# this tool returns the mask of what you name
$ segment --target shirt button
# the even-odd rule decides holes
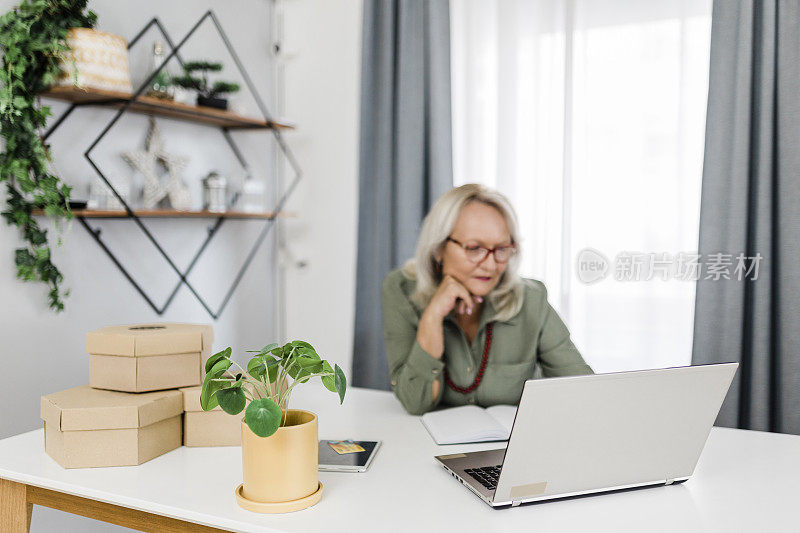
[[[391,383],[392,386],[396,386],[397,383],[396,380],[392,380]]]
[[[467,367],[467,372],[471,372],[472,371],[472,367],[470,366],[471,367]]]

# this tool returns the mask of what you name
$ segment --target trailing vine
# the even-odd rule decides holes
[[[49,217],[54,217],[58,220],[73,218],[68,204],[71,188],[49,169],[50,156],[49,147],[42,139],[41,131],[51,113],[49,106],[41,106],[38,99],[40,93],[55,83],[60,74],[59,58],[68,48],[65,40],[68,29],[75,27],[94,27],[97,15],[86,10],[87,0],[23,0],[21,4],[0,18],[0,48],[3,52],[2,69],[0,73],[0,131],[5,142],[4,150],[0,156],[0,182],[5,182],[7,190],[7,206],[2,215],[8,223],[18,226],[26,245],[15,250],[14,255],[18,278],[25,281],[39,281],[48,285],[50,309],[62,311],[64,307],[63,298],[69,294],[60,287],[64,277],[52,262],[47,233],[32,215],[33,209],[41,209]]]

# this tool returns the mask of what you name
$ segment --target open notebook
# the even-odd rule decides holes
[[[421,419],[423,424],[437,443],[441,445],[452,444],[508,440],[510,435],[517,409],[515,405],[498,405],[487,408],[470,405],[439,410],[424,414]]]

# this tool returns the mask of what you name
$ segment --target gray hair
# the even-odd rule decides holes
[[[447,191],[437,200],[423,221],[418,240],[414,258],[407,261],[403,269],[404,276],[417,282],[416,289],[411,298],[414,303],[421,307],[427,307],[442,278],[436,259],[437,254],[441,251],[451,233],[461,211],[469,202],[479,202],[495,208],[504,218],[508,226],[512,242],[519,246],[519,240],[516,216],[513,207],[507,198],[499,192],[479,184],[466,184]],[[488,296],[497,313],[497,320],[507,320],[518,314],[523,302],[523,287],[518,273],[519,261],[519,252],[509,260],[499,283]]]

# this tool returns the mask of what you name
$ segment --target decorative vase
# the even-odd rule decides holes
[[[225,110],[227,110],[228,106],[228,100],[223,98],[208,98],[198,94],[197,97],[196,102],[198,106],[202,106],[215,108]]]
[[[322,496],[322,486],[318,479],[318,420],[315,414],[307,411],[291,409],[284,411],[286,423],[271,436],[263,438],[253,433],[242,419],[241,425],[242,445],[243,482],[236,490],[237,503],[246,510],[264,513],[282,513],[300,510],[316,504]]]

